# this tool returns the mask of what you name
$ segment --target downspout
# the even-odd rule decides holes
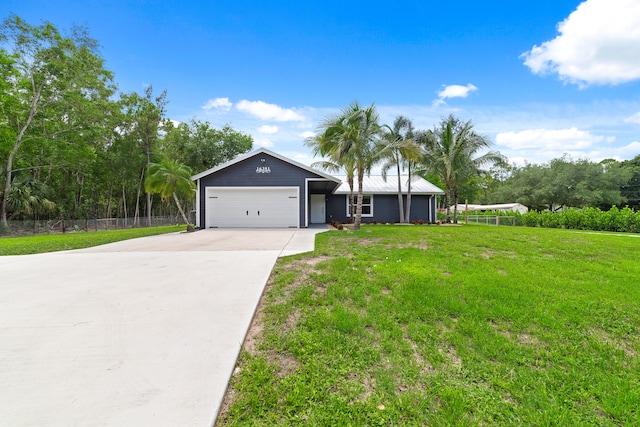
[[[196,222],[195,227],[197,228],[201,228],[201,220],[200,215],[201,211],[200,200],[200,179],[196,179],[196,211],[195,220]]]
[[[438,221],[437,212],[438,201],[437,194],[436,194],[434,195],[433,196],[434,199],[433,204],[433,210],[434,222],[436,222]]]

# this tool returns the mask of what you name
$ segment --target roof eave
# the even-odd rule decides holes
[[[337,184],[341,184],[341,180],[335,177],[305,165],[296,161],[273,152],[263,147],[257,149],[239,156],[233,159],[202,172],[191,177],[192,182],[231,166],[259,154],[266,154],[285,162],[322,177]]]

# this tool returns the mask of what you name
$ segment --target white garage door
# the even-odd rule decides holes
[[[206,192],[207,196],[206,204],[207,228],[216,227],[248,227],[257,228],[288,227],[299,227],[299,216],[300,208],[298,187],[209,187]]]

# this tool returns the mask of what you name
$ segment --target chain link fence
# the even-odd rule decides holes
[[[169,225],[184,224],[181,215],[175,216],[152,216],[150,225],[147,218],[109,218],[66,220],[59,219],[49,220],[10,220],[8,234],[13,235],[44,234],[55,233],[62,233],[78,231],[98,231],[134,228],[155,227]],[[195,222],[195,215],[193,212],[189,221]]]

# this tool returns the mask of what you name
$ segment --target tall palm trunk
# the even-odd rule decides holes
[[[348,183],[350,190],[349,199],[349,203],[350,223],[353,224],[354,222],[354,217],[355,213],[354,206],[354,192],[353,177],[351,176],[349,177],[348,178]]]
[[[397,158],[396,162],[397,172],[397,179],[398,195],[399,213],[400,223],[402,223],[406,222],[404,213],[403,202],[403,197],[401,185],[400,164],[399,160]]]
[[[187,224],[188,226],[189,222],[184,212],[177,196],[175,192],[173,192],[172,195],[176,204],[177,207],[186,225]]]
[[[458,203],[458,190],[457,185],[454,189],[454,208],[453,223],[457,224],[458,222],[458,211],[457,207]]]
[[[358,173],[358,191],[356,207],[356,213],[354,225],[354,230],[358,230],[360,229],[362,213],[363,193],[363,184],[364,170],[359,168]]]
[[[406,217],[405,221],[406,223],[410,223],[411,208],[411,183],[412,179],[411,172],[411,162],[408,162],[408,179],[407,186]]]
[[[448,181],[445,185],[446,189],[445,193],[445,197],[446,219],[446,223],[451,223],[451,214],[450,210],[451,200],[451,185]]]

